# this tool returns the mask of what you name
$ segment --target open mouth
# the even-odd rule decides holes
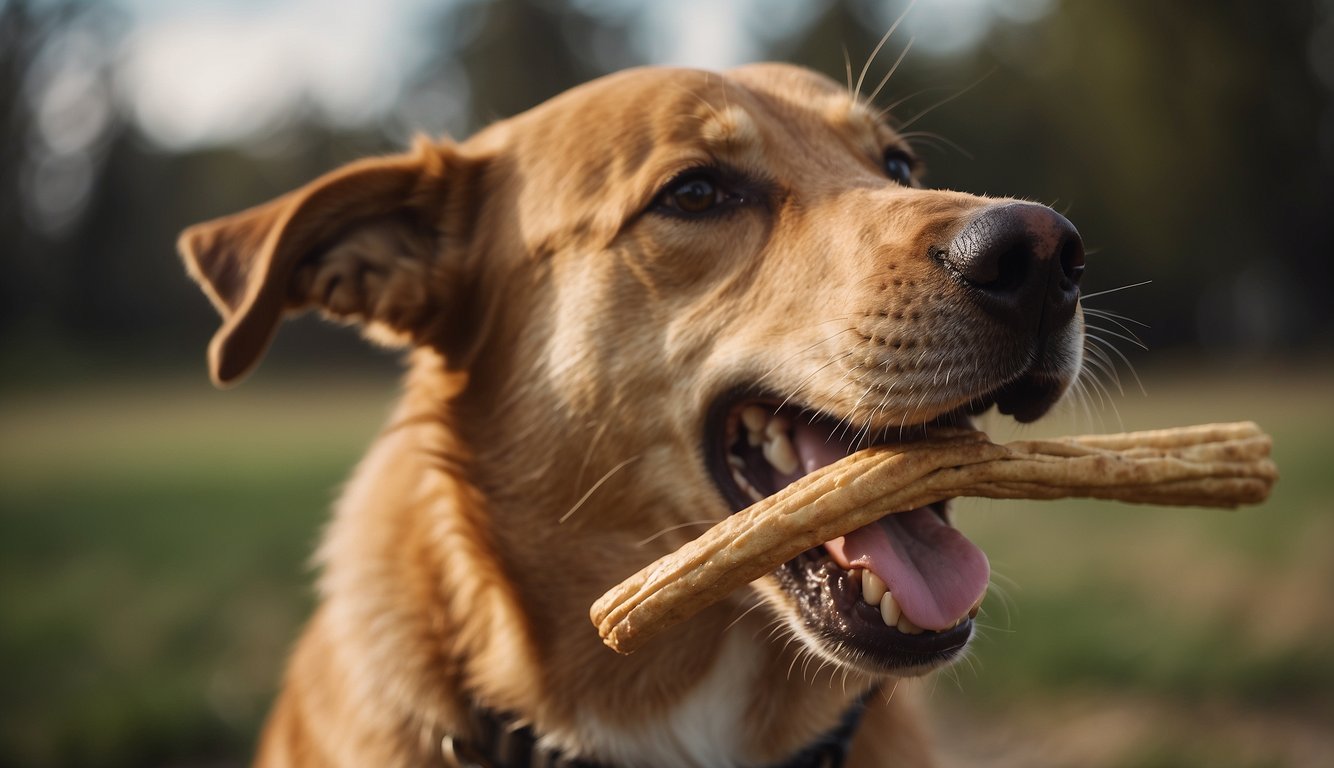
[[[803,553],[777,568],[773,575],[794,606],[803,629],[822,651],[871,672],[921,673],[952,659],[966,647],[991,574],[985,554],[949,523],[947,501],[892,515]],[[736,512],[774,493],[800,477],[869,445],[909,441],[925,435],[925,428],[894,428],[868,434],[832,417],[765,397],[734,396],[721,399],[712,409],[708,433],[709,464],[720,491]],[[930,422],[937,426],[966,426],[969,415],[962,410]]]

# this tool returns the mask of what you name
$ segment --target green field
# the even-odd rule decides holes
[[[386,414],[395,389],[391,381],[295,380],[261,376],[234,392],[216,393],[202,380],[74,385],[62,390],[8,392],[0,404],[0,766],[229,765],[245,760],[289,646],[311,603],[309,557],[336,490]],[[1334,759],[1334,473],[1334,368],[1158,372],[1145,376],[1146,397],[1136,390],[1088,412],[1076,406],[1038,428],[1021,428],[995,418],[988,426],[998,438],[1254,418],[1274,434],[1282,479],[1271,504],[1238,512],[1139,508],[1107,504],[982,502],[960,505],[957,523],[987,550],[998,576],[972,660],[924,684],[942,745],[962,764],[1032,766],[1327,766]]]

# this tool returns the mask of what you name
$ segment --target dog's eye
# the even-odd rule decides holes
[[[694,173],[680,178],[672,182],[660,195],[656,202],[658,207],[672,212],[690,215],[697,215],[707,213],[726,200],[727,196],[719,184],[706,174]]]
[[[886,151],[884,158],[884,169],[887,176],[893,181],[901,185],[908,186],[912,184],[912,174],[914,163],[912,157],[902,150],[892,149]]]

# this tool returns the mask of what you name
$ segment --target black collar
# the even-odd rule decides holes
[[[442,754],[446,768],[611,768],[600,764],[568,757],[553,749],[540,747],[533,731],[515,718],[475,708],[471,711],[474,739],[467,740],[454,736],[446,736],[442,741]],[[850,706],[837,726],[785,761],[771,768],[842,768],[854,734],[870,699],[879,690],[874,688]]]

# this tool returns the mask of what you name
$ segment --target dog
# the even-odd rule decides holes
[[[284,315],[310,308],[361,328],[372,341],[409,348],[402,399],[344,491],[318,553],[320,600],[293,653],[258,749],[258,766],[677,766],[934,765],[931,740],[909,696],[893,695],[898,680],[927,673],[963,654],[990,575],[985,555],[950,524],[945,503],[892,516],[802,555],[627,657],[604,648],[587,615],[602,592],[733,512],[861,446],[911,439],[929,426],[960,425],[992,405],[1024,422],[1041,417],[1070,386],[1082,364],[1081,238],[1066,218],[1041,204],[922,188],[918,157],[877,110],[839,83],[794,65],[758,64],[720,73],[664,68],[632,69],[585,84],[459,142],[419,139],[408,153],[357,161],[260,207],[186,229],[179,244],[188,268],[224,319],[208,350],[212,377],[226,386],[254,368]]]

